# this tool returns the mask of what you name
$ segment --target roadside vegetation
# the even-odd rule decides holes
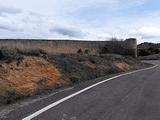
[[[53,91],[64,86],[70,86],[86,80],[92,80],[96,78],[108,75],[115,73],[123,72],[141,68],[146,65],[142,63],[137,59],[127,56],[123,56],[115,54],[103,54],[91,55],[87,52],[83,53],[79,50],[77,54],[48,54],[44,51],[39,49],[21,49],[15,48],[1,47],[0,50],[0,104],[9,104],[15,101],[25,97],[34,96],[35,94],[39,94],[44,91]]]
[[[154,54],[159,54],[160,52],[160,44],[149,43],[145,42],[146,43],[139,44],[138,47],[138,55],[141,56],[146,56]]]
[[[160,58],[160,44],[157,44],[145,42],[146,43],[142,43],[138,45],[138,55],[140,59],[147,60],[159,60]]]

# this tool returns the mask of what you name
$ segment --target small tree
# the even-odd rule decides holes
[[[119,41],[118,38],[114,37],[113,38],[112,36],[111,41]]]
[[[83,54],[82,49],[80,49],[76,52],[79,54],[82,54],[82,52]]]

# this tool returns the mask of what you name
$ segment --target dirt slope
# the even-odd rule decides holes
[[[65,85],[71,85],[82,81],[91,80],[95,78],[111,74],[140,68],[145,66],[139,61],[130,57],[125,57],[118,55],[111,54],[101,55],[97,55],[75,54],[47,55],[44,51],[40,50],[23,50],[7,48],[1,48],[0,51],[0,104],[9,103],[13,101],[23,97],[35,95],[33,94],[38,93],[46,89],[51,89],[64,86]]]
[[[10,54],[8,57],[0,60],[0,103],[8,103],[15,99],[17,99],[20,97],[26,96],[30,96],[37,92],[42,91],[40,90],[46,89],[52,87],[57,87],[66,84],[66,82],[62,79],[60,71],[56,68],[54,64],[49,63],[45,58],[37,56],[24,55],[16,59],[13,59],[14,56],[15,58],[15,54],[12,58],[12,60],[8,62],[9,56],[11,57]],[[16,53],[16,55],[17,55],[20,56],[21,55]]]
[[[130,70],[137,69],[143,66],[143,65],[139,60],[131,58],[132,57],[124,57],[120,55],[113,54],[97,55],[93,55],[75,54],[71,54],[69,55],[51,55],[50,58],[50,62],[56,64],[61,71],[64,77],[64,78],[68,78],[70,80],[74,83],[81,81],[91,80],[92,79],[110,74],[127,71]]]

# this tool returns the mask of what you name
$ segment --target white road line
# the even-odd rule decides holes
[[[148,68],[138,70],[131,72],[126,73],[112,77],[108,79],[102,81],[94,84],[77,92],[70,95],[55,102],[47,106],[32,114],[22,119],[23,120],[30,120],[41,114],[46,111],[56,106],[65,101],[78,95],[96,86],[106,82],[117,78],[120,77],[124,76],[138,72],[147,70],[152,69],[158,66],[159,65],[155,65],[155,66]]]

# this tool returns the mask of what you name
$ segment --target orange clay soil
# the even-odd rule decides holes
[[[114,65],[121,70],[125,71],[130,69],[130,65],[129,65],[126,63],[122,61],[120,62],[115,62]]]
[[[18,63],[17,59],[9,64],[7,64],[1,61],[0,64],[0,95],[4,95],[9,92],[13,92],[17,94],[17,95],[24,96],[31,95],[39,90],[49,87],[60,86],[67,83],[65,81],[61,79],[61,74],[59,70],[52,64],[51,64],[46,60],[44,58],[38,57],[25,56],[23,60],[22,61]]]

